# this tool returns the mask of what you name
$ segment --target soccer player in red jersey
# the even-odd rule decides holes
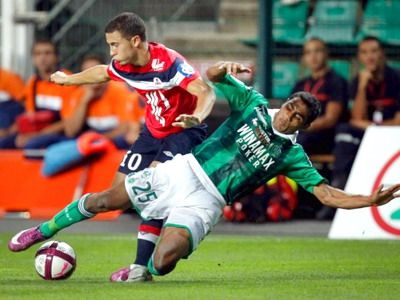
[[[111,61],[109,65],[97,65],[82,72],[70,75],[60,72],[54,73],[51,77],[51,81],[64,85],[77,85],[106,82],[111,79],[125,82],[139,93],[146,100],[146,110],[145,125],[136,141],[127,153],[121,163],[113,184],[121,183],[127,174],[141,170],[145,168],[170,159],[175,155],[189,153],[194,146],[201,143],[206,138],[206,125],[201,124],[209,114],[215,100],[215,95],[211,87],[201,79],[199,73],[190,66],[182,55],[160,44],[147,41],[144,21],[134,13],[126,12],[113,18],[107,25],[105,29],[106,41],[110,48]],[[151,276],[147,271],[147,265],[161,231],[163,220],[142,221],[139,227],[137,255],[135,262],[129,267],[119,270],[111,275],[111,281],[140,281],[151,280]]]

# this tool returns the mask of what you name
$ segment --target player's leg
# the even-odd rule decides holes
[[[167,219],[161,236],[154,253],[151,258],[148,265],[150,272],[154,275],[163,275],[167,274],[173,270],[180,259],[188,257],[198,246],[200,243],[218,221],[222,213],[225,202],[208,191],[200,184],[192,180],[191,183],[194,187],[194,191],[187,196],[183,202],[179,206],[172,209]]]
[[[177,263],[180,259],[188,256],[191,252],[192,247],[191,242],[191,234],[188,229],[173,227],[166,227],[163,231],[158,244],[154,253],[149,262],[149,266],[150,272],[156,275],[164,275],[169,273],[175,268]]]
[[[39,226],[24,230],[15,235],[10,241],[8,245],[10,250],[15,252],[24,250],[35,244],[47,239],[55,235],[59,231],[74,224],[93,217],[98,213],[120,209],[125,209],[131,204],[127,193],[125,190],[124,182],[110,189],[103,192],[91,194],[86,194],[79,199],[73,202],[68,205],[50,220],[39,225]]]
[[[161,140],[152,138],[146,129],[142,133],[138,140],[131,149],[131,153],[141,153],[142,163],[148,160],[145,155],[150,154],[148,149],[156,149],[157,153],[153,153],[153,161],[150,166],[154,166],[158,163],[167,161],[171,159],[177,154],[185,154],[190,152],[193,147],[199,144],[206,138],[207,132],[207,126],[203,124],[202,125],[187,129],[180,133],[171,135]],[[147,269],[147,265],[153,252],[161,231],[163,220],[154,220],[143,220],[139,226],[138,231],[137,248],[136,257],[133,264],[128,267],[122,268],[111,274],[110,281],[141,281],[148,280],[149,276]],[[129,157],[124,161],[129,162]]]
[[[161,140],[157,140],[161,142],[160,143],[157,154],[155,156],[153,161],[150,166],[153,167],[160,163],[168,161],[178,154],[186,154],[190,152],[192,148],[193,148],[204,140],[207,134],[207,126],[203,124],[193,128],[187,129],[179,133],[171,135]],[[143,266],[147,266],[149,260],[153,252],[161,231],[163,220],[149,220],[147,221],[142,221],[139,226],[138,235],[138,241],[136,258],[134,264]]]
[[[147,263],[153,251],[161,231],[163,220],[142,220],[138,228],[136,257],[133,264],[127,267],[121,268],[111,274],[110,279],[112,281],[120,282],[127,281],[129,276],[129,281],[147,281],[153,279],[147,270]],[[141,133],[138,139],[132,146],[125,156],[114,179],[113,185],[118,184],[124,181],[127,174],[144,169],[148,167],[152,167],[156,165],[154,159],[162,144],[162,140],[153,138],[146,128],[144,128]]]
[[[53,133],[51,134],[46,134],[34,137],[28,140],[23,148],[26,149],[43,149],[53,144],[68,140],[71,139],[60,133]]]

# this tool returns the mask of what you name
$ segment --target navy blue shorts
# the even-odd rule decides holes
[[[207,125],[201,123],[201,125],[186,129],[178,133],[170,135],[162,139],[158,139],[152,136],[145,125],[138,138],[127,152],[121,163],[118,171],[125,174],[146,169],[154,161],[164,162],[173,158],[177,154],[185,154],[190,153],[192,149],[206,138],[207,134]]]
[[[4,102],[0,102],[0,129],[6,129],[10,127],[14,123],[17,116],[24,112],[24,108],[23,107],[19,102],[12,100]]]

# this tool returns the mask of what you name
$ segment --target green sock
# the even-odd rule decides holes
[[[51,237],[56,234],[60,230],[70,226],[71,225],[87,219],[91,218],[96,215],[86,210],[84,205],[85,201],[90,194],[86,194],[79,199],[71,203],[67,206],[50,220],[41,224],[39,228],[40,232],[47,238]]]
[[[160,276],[159,272],[155,269],[153,261],[153,255],[155,254],[153,254],[150,259],[147,266],[150,273],[157,276]]]

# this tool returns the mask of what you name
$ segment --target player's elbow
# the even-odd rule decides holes
[[[323,205],[327,206],[334,207],[331,200],[329,196],[323,195],[325,196],[322,196],[318,197],[318,199]]]
[[[208,101],[210,105],[214,105],[216,100],[216,95],[213,88],[211,87],[207,84],[206,83],[207,89],[206,87],[206,91],[205,91],[208,96]]]
[[[330,192],[326,187],[325,189],[325,185],[323,185],[314,189],[314,194],[316,197],[323,205],[333,207],[337,207],[334,205],[334,201],[335,202],[331,193]]]
[[[202,112],[200,117],[202,121],[208,116],[211,111],[213,106],[214,106],[216,100],[216,96],[212,87],[205,83],[202,83],[199,87],[196,94],[198,103],[197,105],[199,110],[203,111]]]
[[[202,97],[207,99],[209,101],[215,101],[216,96],[215,95],[213,88],[208,84],[204,82],[202,82],[202,83],[198,88],[198,96],[202,96]]]

